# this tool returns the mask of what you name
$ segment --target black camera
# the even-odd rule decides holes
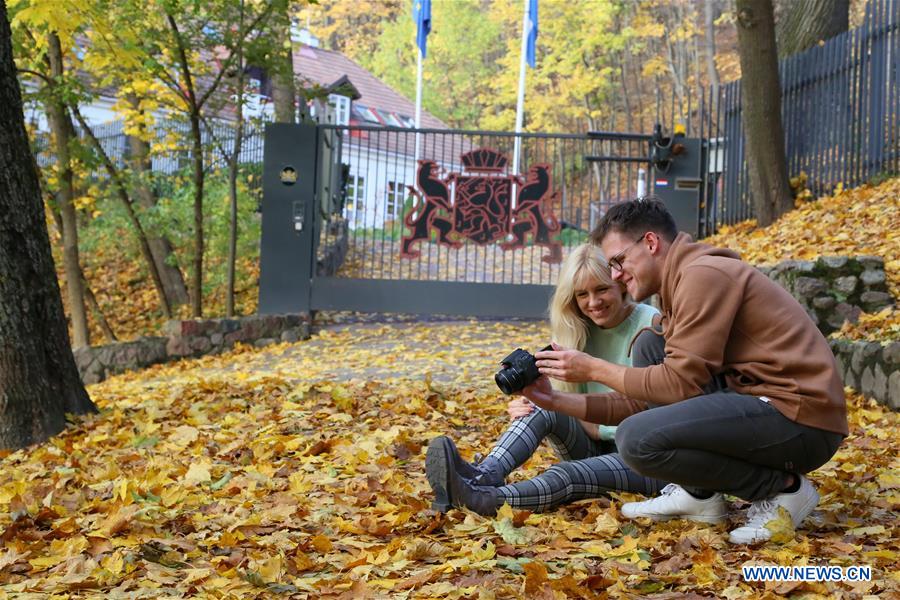
[[[517,348],[500,362],[503,368],[496,373],[494,378],[497,385],[503,393],[510,395],[520,391],[538,379],[540,375],[534,355],[524,350]],[[552,350],[552,344],[541,349],[541,351]]]

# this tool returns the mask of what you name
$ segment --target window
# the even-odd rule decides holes
[[[362,106],[358,106],[359,112],[365,121],[375,124],[380,124],[379,120],[372,109]]]
[[[329,106],[330,110],[333,110],[333,123],[337,125],[345,125],[349,124],[350,116],[350,105],[351,101],[349,97],[337,94],[329,94]]]
[[[403,203],[403,186],[402,182],[390,181],[387,183],[386,194],[386,200],[385,204],[386,208],[386,217],[396,216],[402,209]]]
[[[349,217],[354,213],[360,213],[364,211],[365,185],[365,178],[362,176],[356,176],[351,174],[348,179],[347,184],[347,188],[346,209]]]
[[[404,127],[403,123],[392,113],[382,111],[382,114],[385,118],[386,124],[390,126],[397,127]]]

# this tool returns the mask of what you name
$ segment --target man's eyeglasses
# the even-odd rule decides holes
[[[611,270],[622,272],[626,253],[633,247],[643,240],[646,234],[644,234],[633,243],[618,253],[607,261]]]

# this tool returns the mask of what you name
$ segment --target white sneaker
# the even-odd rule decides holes
[[[778,507],[784,507],[791,516],[795,528],[813,511],[820,497],[808,479],[801,475],[797,475],[800,479],[800,486],[797,492],[789,493],[782,493],[768,499],[754,502],[748,510],[748,520],[746,524],[730,532],[729,541],[738,544],[750,544],[769,540],[772,536],[772,531],[765,526],[778,517]]]
[[[725,518],[727,511],[722,493],[716,493],[708,499],[700,499],[693,496],[677,484],[669,484],[662,489],[660,496],[646,501],[625,503],[621,509],[622,515],[628,518],[647,517],[657,521],[663,521],[675,518],[681,518],[709,523],[719,523]]]

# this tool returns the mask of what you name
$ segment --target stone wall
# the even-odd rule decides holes
[[[223,352],[234,347],[236,343],[252,344],[261,347],[281,341],[292,342],[309,338],[309,323],[306,315],[256,315],[241,318],[197,320],[173,320],[166,323],[163,329],[164,337],[145,337],[132,341],[93,347],[83,347],[74,350],[75,361],[85,384],[97,383],[114,374],[188,357],[192,357]]]
[[[856,322],[862,312],[873,313],[894,304],[894,300],[888,292],[883,259],[871,256],[853,257],[824,257],[814,261],[784,261],[772,267],[760,267],[761,271],[784,287],[802,304],[819,328],[826,336],[839,329],[845,321]]]
[[[856,322],[862,312],[873,313],[894,304],[894,300],[888,292],[883,260],[877,257],[860,256],[856,257],[824,257],[814,261],[784,261],[773,267],[760,267],[762,271],[789,291],[804,307],[822,332],[827,336],[841,327],[845,321]],[[843,339],[831,339],[829,343],[836,358],[844,384],[895,410],[900,409],[900,342],[893,342],[884,346],[878,342],[855,341]]]
[[[895,410],[900,410],[900,342],[892,342],[886,345],[875,342],[834,339],[829,341],[835,355],[843,382],[867,397],[873,398],[878,402]]]

